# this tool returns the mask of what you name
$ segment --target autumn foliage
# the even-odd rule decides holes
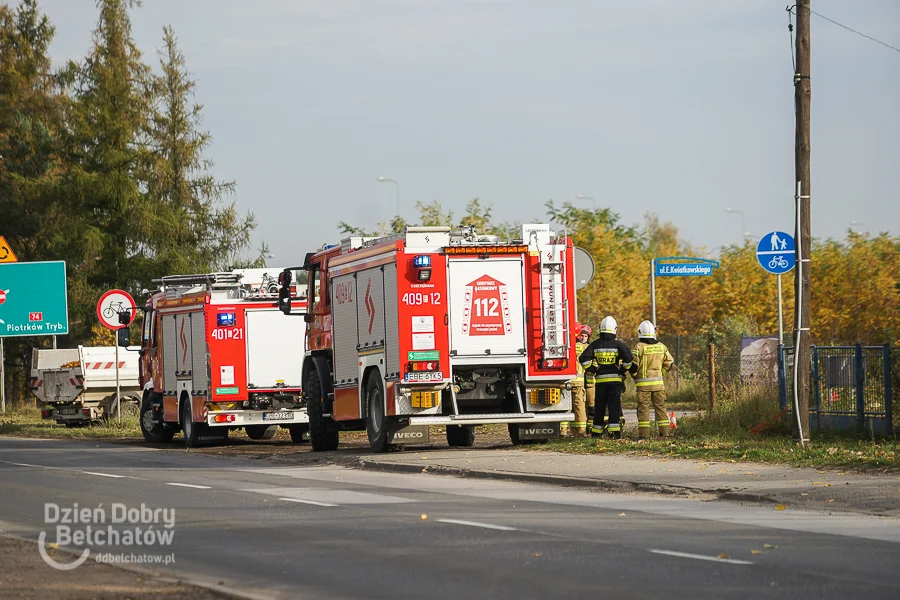
[[[720,264],[709,277],[657,277],[657,324],[661,337],[683,336],[714,341],[725,335],[777,335],[777,278],[759,267],[753,245],[723,247],[718,255],[684,243],[673,223],[660,223],[657,217],[649,214],[642,225],[626,226],[610,208],[582,209],[568,203],[558,206],[551,201],[546,204],[546,219],[573,238],[575,244],[587,250],[595,260],[596,272],[593,282],[578,293],[578,319],[597,328],[601,319],[609,313],[618,319],[620,338],[634,338],[640,322],[651,317],[650,284],[650,262],[653,257],[688,256],[716,259]],[[900,239],[884,234],[873,237],[850,233],[846,240],[815,240],[811,261],[811,339],[817,345],[836,345],[897,343],[900,329]],[[421,225],[474,225],[480,232],[515,235],[516,224],[493,224],[490,207],[475,199],[468,204],[466,214],[457,219],[437,203],[418,204]],[[783,276],[784,328],[788,341],[793,324],[794,294],[794,272]],[[380,225],[377,234],[400,230],[408,223],[398,217],[393,223]],[[343,231],[358,234],[370,233],[342,222]]]

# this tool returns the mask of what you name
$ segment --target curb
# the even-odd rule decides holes
[[[778,502],[770,496],[745,492],[738,492],[728,489],[719,489],[713,490],[683,486],[590,478],[578,478],[567,476],[522,473],[492,470],[479,470],[436,465],[422,466],[404,463],[378,462],[361,457],[356,460],[356,467],[363,470],[413,474],[428,474],[452,476],[463,478],[484,479],[595,489],[604,491],[625,493],[632,492],[650,493],[681,497],[696,496],[711,496],[723,500],[747,502],[769,503]]]

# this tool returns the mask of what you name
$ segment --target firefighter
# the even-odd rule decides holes
[[[605,430],[611,438],[621,439],[621,395],[624,388],[624,375],[632,367],[633,357],[627,346],[616,338],[618,325],[613,316],[607,316],[601,321],[599,338],[590,344],[586,350],[580,355],[579,360],[587,371],[593,371],[595,384],[595,407],[593,423],[591,430],[592,437],[601,437]],[[608,422],[604,428],[603,417],[607,410],[610,412]]]
[[[651,431],[650,410],[651,402],[655,411],[656,423],[661,437],[667,437],[669,433],[669,422],[666,411],[666,396],[664,384],[664,376],[674,364],[674,360],[665,345],[656,339],[656,328],[650,321],[644,320],[638,328],[639,341],[633,349],[634,362],[630,370],[635,382],[638,396],[637,413],[639,439],[648,439]]]
[[[585,371],[585,388],[586,424],[593,424],[593,419],[595,403],[595,384],[593,371]],[[577,339],[583,345],[578,351],[578,357],[589,343],[592,336],[592,330],[589,325],[581,324],[581,332]]]
[[[565,422],[561,424],[561,435],[570,435],[574,437],[584,436],[587,424],[585,397],[585,372],[583,366],[579,363],[577,366],[577,374],[575,378],[572,382],[573,408],[575,416],[575,421],[569,422]],[[576,352],[579,357],[588,344],[582,339],[586,337],[585,330],[586,326],[575,323],[576,343]]]

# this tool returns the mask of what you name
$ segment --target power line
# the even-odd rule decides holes
[[[900,54],[900,48],[898,48],[850,27],[845,25],[826,16],[810,9],[809,12],[829,22],[846,30],[883,46]],[[795,6],[791,6],[786,8],[789,13],[794,14],[793,10]]]

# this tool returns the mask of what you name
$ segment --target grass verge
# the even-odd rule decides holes
[[[732,462],[754,462],[820,468],[839,468],[865,470],[900,470],[900,442],[896,439],[862,439],[855,434],[828,432],[814,434],[811,442],[802,447],[791,439],[788,416],[780,412],[776,392],[763,388],[742,388],[725,393],[713,411],[701,412],[695,417],[682,419],[671,438],[640,441],[633,423],[628,426],[623,440],[601,440],[570,438],[530,447],[536,450],[556,451],[577,454],[600,453],[634,454]]]
[[[0,435],[9,435],[25,437],[76,439],[118,439],[141,438],[138,418],[134,416],[123,416],[121,424],[115,421],[98,421],[89,426],[69,428],[64,425],[58,425],[54,420],[43,420],[39,409],[21,409],[0,414]]]

